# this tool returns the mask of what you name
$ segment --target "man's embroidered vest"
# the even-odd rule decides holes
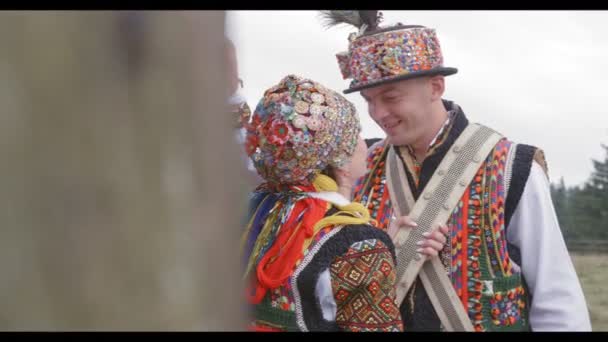
[[[516,145],[503,138],[491,152],[462,196],[448,223],[450,227],[449,241],[442,253],[441,257],[454,287],[474,326],[476,331],[500,331],[529,330],[528,316],[529,298],[527,289],[520,273],[513,266],[507,246],[505,226],[505,191],[506,161],[510,151]],[[368,157],[368,174],[361,179],[355,191],[355,200],[365,204],[379,227],[386,230],[393,214],[385,174],[386,148],[384,144],[377,144]],[[411,292],[404,301],[403,305],[411,306]],[[404,311],[402,306],[405,331],[409,329]],[[415,315],[417,311],[405,310]]]

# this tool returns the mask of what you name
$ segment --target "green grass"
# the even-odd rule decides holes
[[[572,253],[573,261],[583,289],[590,313],[592,327],[593,331],[608,331],[608,254],[590,254]]]

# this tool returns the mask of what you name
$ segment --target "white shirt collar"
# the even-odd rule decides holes
[[[433,146],[433,145],[439,137],[449,125],[456,112],[454,110],[450,110],[452,111],[449,111],[446,119],[444,123],[441,128],[430,143],[429,146],[429,147]]]
[[[335,205],[340,206],[344,206],[349,204],[352,203],[341,194],[337,192],[334,192],[324,191],[322,192],[308,192],[307,194],[311,197],[320,199],[325,200]]]

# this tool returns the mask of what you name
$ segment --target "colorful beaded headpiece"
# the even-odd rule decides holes
[[[359,28],[359,32],[349,34],[349,47],[347,52],[343,52],[336,55],[341,72],[344,79],[352,79],[349,89],[344,90],[345,94],[387,83],[423,76],[442,75],[446,76],[456,73],[458,69],[443,66],[443,58],[439,42],[434,29],[418,25],[407,25],[398,24],[394,26],[383,28],[377,27],[382,15],[376,11],[323,11],[323,15],[329,20],[329,26],[340,24],[349,24]]]
[[[309,185],[315,176],[328,166],[341,167],[350,159],[356,146],[361,128],[354,105],[339,94],[311,80],[292,75],[283,78],[279,84],[267,90],[255,109],[251,122],[247,127],[246,149],[259,174],[271,185]]]

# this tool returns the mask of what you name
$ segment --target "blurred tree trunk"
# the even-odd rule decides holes
[[[245,196],[237,152],[224,106],[223,52],[224,11],[201,12],[143,12],[142,19],[145,56],[138,56],[139,72],[129,73],[134,59],[125,64],[119,12],[5,12],[0,15],[0,105],[0,150],[3,157],[0,179],[0,308],[0,330],[242,330],[244,313],[240,304],[239,261],[235,252],[240,231],[239,221]]]

